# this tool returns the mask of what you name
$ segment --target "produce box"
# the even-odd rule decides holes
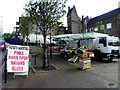
[[[92,52],[88,52],[87,51],[88,57],[94,57],[94,53]]]
[[[88,58],[88,54],[87,53],[81,54],[80,53],[76,53],[77,56],[82,59],[87,58]]]
[[[79,66],[80,64],[80,69],[85,70],[86,69],[90,69],[91,67],[91,60],[87,59],[89,60],[81,60],[80,58],[79,63],[80,63]]]
[[[88,54],[86,53],[85,52],[82,56],[83,60],[85,58],[88,58]]]
[[[82,60],[91,60],[91,58],[87,57],[86,58],[82,58]]]
[[[78,57],[79,56],[74,55],[73,58],[67,60],[70,62],[76,63],[75,62],[77,61]]]

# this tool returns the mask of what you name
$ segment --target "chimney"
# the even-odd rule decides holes
[[[70,7],[68,7],[68,12],[70,9]]]
[[[75,8],[75,5],[73,5],[73,8]]]

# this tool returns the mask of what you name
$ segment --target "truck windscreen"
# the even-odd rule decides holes
[[[111,46],[120,46],[120,41],[115,41],[117,42],[109,42],[108,45]]]

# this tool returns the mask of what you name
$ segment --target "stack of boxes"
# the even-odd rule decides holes
[[[91,67],[91,60],[90,59],[86,60],[82,60],[80,59],[79,61],[80,65],[80,69],[85,70],[86,69],[90,69]]]
[[[87,52],[89,51],[84,50],[84,53],[80,54],[81,53],[77,53],[78,57],[79,55],[79,63],[80,67],[79,68],[83,70],[88,69],[92,68],[91,67],[91,57],[89,56],[95,56],[91,54],[94,54],[91,52]]]

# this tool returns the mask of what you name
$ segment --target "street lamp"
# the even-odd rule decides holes
[[[84,40],[84,16],[82,14],[82,28],[83,38]]]
[[[37,45],[37,24],[36,26],[36,47]]]

